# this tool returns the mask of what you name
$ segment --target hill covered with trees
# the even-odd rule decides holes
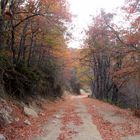
[[[36,96],[40,95],[44,96],[61,97],[63,91],[63,87],[65,82],[64,71],[66,65],[67,55],[67,47],[66,43],[71,34],[67,30],[67,26],[65,26],[71,22],[71,16],[68,5],[65,0],[36,0],[38,1],[30,0],[0,0],[1,7],[0,14],[0,78],[0,96],[4,96],[5,92],[6,93],[11,96],[24,100],[28,96],[36,97]]]

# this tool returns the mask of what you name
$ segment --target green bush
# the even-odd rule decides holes
[[[29,80],[34,81],[34,82],[39,80],[40,78],[40,72],[31,67],[28,67],[24,64],[21,63],[17,65],[15,69],[20,73],[25,75],[25,76],[29,78]]]
[[[43,66],[39,68],[29,67],[23,62],[13,65],[8,58],[6,58],[2,56],[0,56],[0,68],[2,69],[3,73],[2,80],[4,84],[3,85],[6,91],[10,96],[15,97],[23,101],[27,101],[27,97],[29,96],[32,97],[36,97],[39,95],[43,97],[51,97],[55,98],[57,97],[61,97],[63,93],[61,81],[59,80],[57,76],[58,74],[56,68],[57,67],[56,63],[52,60],[48,60],[45,66]]]
[[[5,57],[2,55],[0,55],[0,68],[5,69],[12,68],[13,66],[13,64],[9,61],[7,57]]]
[[[103,99],[103,101],[113,105],[121,106],[121,103],[119,101],[115,102],[110,99],[105,99],[107,98]]]

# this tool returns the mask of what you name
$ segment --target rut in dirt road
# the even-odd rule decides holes
[[[96,125],[93,124],[90,114],[89,115],[85,106],[86,105],[83,105],[79,100],[79,104],[77,106],[76,110],[79,114],[79,115],[81,118],[83,122],[84,123],[75,129],[77,129],[79,133],[74,137],[73,136],[73,140],[102,140],[102,138],[98,130],[97,129]]]

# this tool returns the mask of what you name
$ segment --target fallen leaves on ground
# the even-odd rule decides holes
[[[64,101],[60,100],[53,102],[47,102],[47,101],[42,104],[43,110],[43,112],[39,114],[39,117],[35,118],[25,116],[22,110],[23,110],[22,108],[18,106],[11,102],[9,103],[13,110],[13,116],[18,117],[19,119],[19,121],[13,123],[2,127],[0,127],[0,133],[4,135],[7,139],[8,140],[30,140],[33,136],[40,135],[44,133],[41,127],[44,123],[45,121],[47,124],[48,118],[49,118],[59,110],[65,103]],[[31,122],[31,125],[27,125],[23,122],[27,119]]]
[[[120,140],[121,137],[124,137],[132,135],[140,135],[140,119],[134,116],[132,111],[126,109],[122,109],[114,105],[111,105],[102,101],[97,100],[93,99],[84,99],[83,101],[84,103],[87,107],[88,111],[92,116],[93,122],[97,127],[101,134],[104,140]],[[115,112],[113,113],[119,115],[126,121],[118,123],[113,123],[108,121],[104,119],[103,115],[100,113],[98,112],[102,111],[106,112],[108,111]],[[115,128],[119,128],[118,130]]]
[[[76,109],[75,104],[76,106],[76,100],[71,100],[71,98],[69,98],[64,101],[61,100],[53,102],[47,102],[43,104],[43,112],[40,113],[38,118],[34,118],[25,116],[23,113],[22,108],[11,102],[7,103],[12,107],[13,111],[13,116],[17,117],[20,119],[18,121],[0,128],[0,133],[4,134],[4,135],[7,139],[8,140],[29,140],[34,136],[38,135],[42,135],[46,132],[43,132],[42,125],[47,122],[49,118],[53,117],[53,115],[61,109],[64,109],[64,113],[61,119],[62,123],[61,132],[58,138],[58,140],[71,140],[73,136],[77,134],[78,132],[74,130],[74,128],[68,126],[78,126],[83,124],[83,123],[81,119],[75,109]],[[92,116],[93,122],[97,127],[101,134],[104,140],[120,140],[121,137],[125,137],[131,135],[140,135],[140,119],[134,116],[133,112],[130,110],[126,109],[122,109],[114,105],[111,105],[107,103],[93,99],[83,98],[85,99],[79,99],[82,100],[84,105],[86,106],[90,116]],[[102,112],[100,111],[105,112],[111,111],[115,115],[119,115],[126,121],[118,123],[114,123],[104,119],[103,114],[99,113]],[[27,119],[31,122],[31,125],[27,125],[23,122]]]
[[[77,135],[75,134],[79,133],[71,128],[69,128],[69,125],[72,124],[76,126],[78,126],[84,123],[82,122],[81,118],[77,115],[79,114],[75,111],[74,101],[70,102],[70,100],[65,108],[64,113],[62,119],[62,123],[63,125],[61,129],[61,133],[59,135],[58,140],[71,140],[73,135]]]

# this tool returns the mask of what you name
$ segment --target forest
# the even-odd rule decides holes
[[[140,39],[140,15],[139,17],[140,3],[136,0],[128,1],[121,9],[124,14],[123,20],[124,21],[121,26],[116,24],[113,19],[116,16],[115,13],[107,13],[102,9],[99,14],[93,17],[93,21],[86,32],[86,38],[82,47],[78,49],[68,48],[67,44],[73,35],[69,30],[68,26],[71,26],[72,15],[69,11],[69,4],[64,0],[36,0],[38,1],[30,0],[1,0],[0,27],[0,60],[1,90],[0,95],[4,96],[6,91],[11,97],[15,97],[26,101],[27,96],[35,97],[39,95],[44,96],[61,97],[64,89],[72,90],[79,94],[80,94],[80,90],[84,85],[88,85],[91,89],[92,93],[92,97],[94,96],[99,99],[108,101],[126,107],[132,107],[136,108],[140,107],[140,88],[139,84],[140,76]]]
[[[109,134],[113,125],[101,122],[103,121],[95,110],[105,110],[103,104],[113,110],[112,107],[117,112],[130,116],[134,113],[138,117],[140,117],[140,0],[126,0],[124,4],[119,9],[119,14],[114,11],[108,12],[102,8],[96,15],[92,15],[92,21],[84,31],[84,37],[79,48],[74,47],[69,47],[69,44],[74,37],[73,34],[73,19],[77,17],[71,12],[70,7],[69,0],[0,0],[0,140],[31,140],[31,136],[27,139],[24,137],[30,133],[36,133],[35,127],[44,121],[55,112],[61,109],[65,110],[62,122],[65,126],[69,121],[73,121],[77,125],[88,123],[88,121],[80,119],[74,110],[78,105],[87,107],[88,113],[95,118],[95,123],[102,137],[98,136],[97,140],[111,140],[108,136],[117,138],[112,140],[121,140],[117,136],[125,136],[126,131],[124,135],[113,132]],[[53,135],[53,139],[48,137],[46,140],[72,140],[64,135],[70,136],[79,132],[69,130],[66,126],[61,128],[62,132],[57,139]],[[131,134],[140,135],[140,129],[136,126],[140,124],[140,119],[131,117],[132,125],[136,124],[133,133],[131,127],[124,129]],[[38,117],[37,122],[32,118],[26,118],[31,112]],[[25,126],[20,128],[24,124],[29,125],[26,127],[32,127],[28,133]],[[34,103],[38,110],[35,112],[27,109],[33,109]],[[15,111],[14,116],[21,116],[14,119],[9,116]],[[129,115],[122,109],[131,110]],[[17,126],[18,121],[23,122],[22,125]],[[89,107],[98,106],[93,110]],[[45,113],[39,111],[47,109]],[[88,124],[92,129],[92,122]],[[82,140],[79,136],[76,140]],[[15,129],[12,136],[12,129]],[[33,140],[43,140],[41,138]],[[12,111],[8,112],[10,107]],[[104,128],[108,128],[105,132]],[[23,132],[23,136],[19,135]],[[117,109],[118,106],[121,110]],[[103,124],[102,128],[100,124]]]
[[[35,96],[35,97],[39,94],[45,96],[59,97],[62,93],[62,88],[65,80],[64,75],[64,68],[67,64],[67,54],[68,52],[66,42],[70,35],[67,31],[66,25],[71,21],[71,15],[68,11],[66,2],[62,0],[50,0],[46,1],[40,0],[35,1],[33,0],[1,0],[0,27],[0,63],[1,91],[0,95],[4,94],[4,89],[11,96],[16,97],[23,100],[28,96]]]
[[[68,28],[71,24],[72,15],[69,11],[68,4],[63,0],[58,1],[54,0],[43,1],[23,0],[19,1],[13,0],[14,1],[3,0],[1,1],[0,30],[0,55],[1,91],[1,97],[5,89],[9,95],[24,99],[24,95],[36,96],[38,94],[45,96],[50,95],[56,97],[61,96],[63,88],[74,89],[79,95],[80,84],[81,88],[85,84],[90,86],[93,93],[97,98],[105,100],[126,106],[130,106],[135,108],[139,107],[140,98],[139,91],[140,91],[139,84],[139,15],[139,2],[135,1],[128,2],[122,9],[124,13],[124,23],[126,27],[118,25],[114,22],[115,13],[106,13],[103,9],[98,15],[93,17],[93,21],[86,33],[86,38],[83,45],[80,49],[67,48],[67,43],[71,37],[71,33]]]

